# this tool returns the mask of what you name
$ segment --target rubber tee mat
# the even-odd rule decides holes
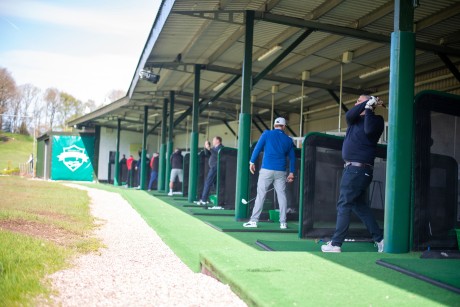
[[[193,215],[204,215],[223,216],[233,216],[235,215],[235,211],[233,210],[217,209],[213,209],[207,208],[209,209],[199,208],[191,208],[187,210]]]
[[[452,259],[388,259],[384,258],[376,261],[376,263],[385,267],[392,269],[410,276],[427,282],[437,286],[454,292],[460,294],[460,260]]]
[[[223,232],[269,232],[292,233],[298,233],[298,223],[287,223],[288,229],[280,229],[280,224],[271,222],[259,222],[257,228],[247,228],[243,227],[244,222],[230,221],[208,221],[207,224],[216,229]]]

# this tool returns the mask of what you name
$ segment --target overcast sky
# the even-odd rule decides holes
[[[70,94],[83,101],[91,99],[100,104],[111,90],[120,90],[127,92],[140,57],[157,13],[161,0],[68,0],[62,1],[54,0],[0,0],[0,67],[6,68],[12,75],[18,85],[30,83],[44,90],[50,87],[55,87]]]

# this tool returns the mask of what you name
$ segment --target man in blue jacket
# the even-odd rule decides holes
[[[329,252],[340,253],[342,244],[347,235],[352,211],[361,219],[371,234],[378,247],[378,252],[383,252],[384,241],[383,240],[383,233],[376,221],[370,208],[367,201],[366,192],[373,178],[373,168],[377,143],[384,129],[384,122],[383,117],[374,114],[375,107],[382,104],[378,97],[365,95],[361,95],[353,107],[346,114],[346,120],[348,126],[342,149],[342,157],[345,162],[343,173],[340,186],[340,193],[337,205],[337,219],[335,232],[331,240],[321,247],[323,252]]]
[[[286,181],[291,183],[294,179],[295,161],[294,143],[292,139],[285,134],[286,122],[285,118],[279,117],[274,122],[274,129],[264,131],[259,140],[252,154],[250,161],[250,170],[254,175],[255,169],[255,163],[261,151],[264,150],[262,165],[259,173],[257,189],[257,195],[251,218],[249,222],[243,224],[244,227],[257,227],[257,223],[261,214],[267,191],[269,186],[273,183],[275,189],[277,194],[280,211],[280,229],[287,229],[286,216],[287,202],[285,190],[286,186]],[[286,179],[286,158],[289,158],[289,174]]]

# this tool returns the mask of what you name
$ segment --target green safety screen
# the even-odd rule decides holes
[[[94,136],[63,136],[55,135],[52,139],[52,150],[51,173],[51,180],[66,180],[89,181],[93,181],[93,171],[92,158],[94,155]]]

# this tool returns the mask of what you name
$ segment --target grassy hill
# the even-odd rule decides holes
[[[9,167],[12,168],[17,168],[20,163],[24,163],[28,160],[31,153],[33,149],[33,136],[26,136],[18,134],[7,133],[0,131],[0,172]]]

